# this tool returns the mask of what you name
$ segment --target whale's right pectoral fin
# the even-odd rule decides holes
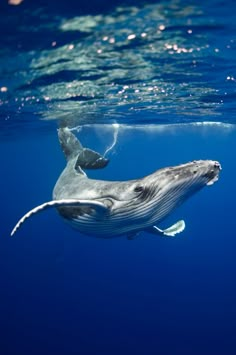
[[[74,207],[88,207],[96,211],[99,215],[103,215],[109,211],[109,207],[107,207],[104,203],[97,201],[86,200],[70,199],[63,199],[59,200],[54,200],[46,202],[36,207],[25,214],[18,222],[13,229],[11,233],[12,237],[15,233],[25,221],[27,219],[33,215],[46,209],[53,207],[60,207],[64,206],[69,207],[69,206]]]
[[[184,220],[180,220],[171,226],[166,229],[163,230],[155,226],[152,227],[147,230],[150,234],[151,233],[163,236],[168,236],[173,237],[177,234],[181,232],[185,229],[185,224]]]

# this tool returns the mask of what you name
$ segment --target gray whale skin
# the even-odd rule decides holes
[[[139,232],[143,231],[158,235],[171,237],[185,230],[185,223],[182,219],[166,229],[161,229],[159,225],[171,212],[188,198],[205,186],[211,185],[217,180],[221,167],[219,162],[212,160],[198,160],[175,166],[160,169],[149,175],[139,179],[124,181],[108,181],[89,179],[83,169],[98,169],[103,168],[108,164],[108,160],[95,151],[83,147],[73,133],[67,128],[59,128],[58,133],[59,141],[66,158],[67,164],[57,181],[53,191],[53,200],[44,203],[27,212],[19,221],[12,231],[11,236],[15,233],[25,220],[35,214],[48,208],[55,207],[61,216],[81,233],[90,235],[100,238],[110,238],[125,235],[129,239],[133,239]]]

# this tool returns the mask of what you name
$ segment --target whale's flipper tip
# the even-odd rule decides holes
[[[180,220],[171,226],[163,230],[156,226],[149,228],[146,230],[150,233],[155,234],[162,236],[173,237],[177,234],[182,232],[185,228],[185,222],[184,220]]]
[[[185,228],[185,224],[184,220],[181,220],[177,222],[171,226],[164,230],[163,231],[163,235],[165,236],[169,236],[173,237],[177,234],[182,232]]]

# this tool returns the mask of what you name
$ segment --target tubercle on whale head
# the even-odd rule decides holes
[[[219,173],[222,169],[221,164],[217,161],[215,161],[212,168],[211,169],[206,175],[209,179],[208,183],[207,181],[207,186],[213,185],[218,179],[219,177]]]
[[[192,177],[197,180],[197,178],[202,179],[203,182],[204,180],[206,185],[211,185],[216,181],[217,181],[219,176],[219,172],[222,170],[221,165],[218,161],[210,160],[196,160],[182,165],[183,176],[185,177],[185,175],[190,178]]]
[[[186,197],[190,196],[195,192],[201,189],[207,185],[211,185],[218,180],[219,173],[221,169],[221,165],[218,161],[208,160],[196,160],[187,163],[175,166],[168,167],[158,170],[152,174],[144,178],[145,185],[151,187],[151,193],[149,193],[149,197],[157,196],[159,200],[161,198],[167,194],[171,196],[172,194],[175,199],[179,196],[181,201],[186,195]]]
[[[221,165],[218,161],[210,160],[201,160],[197,161],[193,161],[193,174],[196,174],[201,180],[202,178],[204,182],[205,180],[205,185],[209,186],[212,185],[218,180],[219,176],[219,172],[222,170]]]
[[[175,180],[182,179],[188,179],[199,177],[205,178],[207,182],[214,179],[218,177],[220,170],[222,170],[220,163],[218,161],[208,160],[194,160],[187,163],[181,164],[179,165],[162,168],[156,171],[152,174],[145,177],[153,176],[154,181],[158,175],[167,177],[166,179],[170,178]]]

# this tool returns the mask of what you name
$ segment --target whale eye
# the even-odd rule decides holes
[[[144,188],[143,186],[139,185],[140,186],[137,186],[134,188],[134,192],[143,192]]]

